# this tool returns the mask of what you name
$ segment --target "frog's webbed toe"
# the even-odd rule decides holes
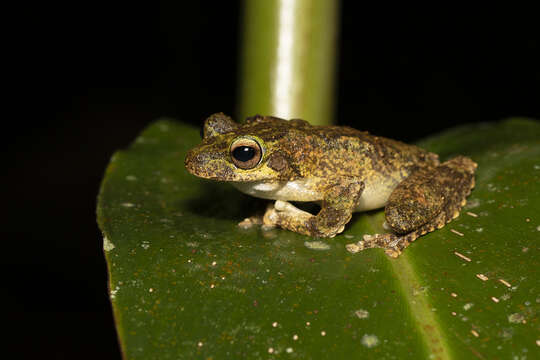
[[[418,237],[442,227],[454,218],[446,219],[445,217],[445,213],[441,212],[437,216],[433,221],[420,227],[416,230],[406,234],[387,233],[383,234],[364,235],[363,239],[357,245],[360,250],[371,248],[381,248],[385,249],[385,253],[391,257],[396,258],[402,253],[402,250],[409,246],[411,242],[415,241]]]

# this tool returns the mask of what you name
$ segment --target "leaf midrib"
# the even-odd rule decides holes
[[[385,256],[396,279],[396,281],[410,310],[411,316],[418,331],[418,334],[424,345],[428,356],[434,355],[434,358],[440,360],[448,360],[452,359],[450,348],[442,331],[439,322],[427,297],[424,292],[412,261],[406,251],[396,259]],[[386,232],[382,226],[382,213],[371,215],[366,214],[368,226],[372,229],[372,234]]]

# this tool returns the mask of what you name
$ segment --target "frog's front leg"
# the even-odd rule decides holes
[[[264,217],[263,223],[269,225],[276,225],[286,229],[306,235],[318,237],[333,237],[344,230],[345,225],[351,220],[352,213],[357,205],[364,188],[363,182],[353,179],[347,178],[338,184],[330,186],[325,192],[321,205],[321,209],[317,215],[313,215],[307,212],[298,209],[288,202],[278,200],[272,208],[268,209]]]
[[[466,199],[474,186],[474,175],[477,164],[467,157],[459,156],[436,166],[432,166],[420,169],[405,180],[394,190],[389,199],[385,209],[386,222],[394,233],[388,234],[367,235],[359,244],[360,248],[382,247],[390,257],[398,257],[401,251],[418,237],[441,227],[458,216],[461,209],[466,204]]]

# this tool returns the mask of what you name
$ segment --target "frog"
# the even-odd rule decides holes
[[[206,119],[201,129],[202,142],[187,152],[185,160],[186,170],[197,177],[229,183],[245,194],[272,201],[260,221],[267,227],[278,227],[315,238],[332,238],[343,232],[355,212],[385,208],[384,232],[377,234],[366,234],[355,246],[356,251],[381,247],[389,257],[397,257],[418,237],[441,228],[457,217],[474,187],[477,164],[469,157],[458,155],[441,163],[438,155],[417,146],[375,135],[346,126],[318,126],[301,119],[284,119],[273,116],[253,115],[240,124],[224,113],[216,113]],[[317,214],[300,209],[299,203],[312,202],[321,206]]]

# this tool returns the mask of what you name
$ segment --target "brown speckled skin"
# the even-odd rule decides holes
[[[205,121],[203,142],[188,153],[184,164],[189,172],[200,177],[222,181],[237,182],[249,182],[262,181],[270,183],[309,179],[310,189],[319,195],[314,200],[321,201],[321,211],[315,216],[299,211],[290,211],[293,206],[272,206],[265,215],[265,222],[307,235],[321,237],[332,237],[341,232],[358,205],[366,184],[377,184],[377,190],[387,195],[386,218],[394,233],[377,235],[362,244],[363,248],[384,247],[389,255],[396,256],[412,241],[419,236],[442,226],[457,215],[474,184],[475,163],[464,157],[458,157],[442,164],[438,160],[438,156],[415,146],[376,136],[347,127],[329,126],[312,126],[304,120],[294,119],[289,121],[269,116],[253,116],[243,124],[236,124],[228,117],[220,113],[211,116]],[[263,157],[255,168],[243,171],[231,162],[230,147],[234,139],[247,137],[257,141],[262,147]]]

